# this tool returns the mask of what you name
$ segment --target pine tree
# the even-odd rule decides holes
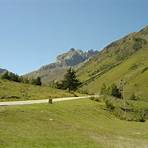
[[[70,91],[75,91],[81,83],[80,82],[77,78],[76,73],[72,68],[69,68],[67,71],[67,72],[64,77],[64,81],[63,79],[62,84],[63,89],[68,89],[70,93]]]
[[[19,77],[18,75],[11,72],[9,72],[9,76],[11,81],[20,82]]]
[[[40,85],[40,87],[42,83],[41,82],[41,78],[39,77],[37,77],[36,81],[36,85]]]
[[[1,78],[4,79],[17,82],[20,82],[19,76],[18,75],[11,72],[6,71],[4,74],[2,74]]]
[[[7,71],[3,73],[1,77],[3,79],[10,80],[9,72]]]

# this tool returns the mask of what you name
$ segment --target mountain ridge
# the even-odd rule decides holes
[[[32,78],[41,77],[43,84],[48,84],[53,81],[58,81],[62,79],[66,71],[69,67],[78,67],[82,65],[82,63],[86,61],[90,58],[94,56],[99,53],[97,50],[91,50],[93,49],[86,51],[86,52],[79,49],[71,48],[69,51],[57,56],[56,61],[55,63],[48,64],[43,66],[37,70],[32,72],[25,75],[24,76],[30,79]]]

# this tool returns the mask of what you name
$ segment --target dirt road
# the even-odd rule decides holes
[[[12,101],[4,102],[0,102],[0,106],[11,106],[22,105],[37,104],[48,103],[49,101],[49,99],[43,99],[41,100],[34,100],[20,101]],[[76,97],[72,97],[58,98],[53,98],[52,101],[53,103],[58,102],[71,100],[84,99],[90,98],[93,97],[99,97],[99,95],[94,95],[92,96],[88,96]]]

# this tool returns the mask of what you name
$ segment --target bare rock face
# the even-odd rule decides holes
[[[8,70],[0,68],[0,74],[6,72]]]
[[[90,50],[87,52],[83,52],[82,50],[71,48],[68,52],[58,56],[57,58],[57,62],[63,65],[64,66],[74,66],[83,62],[93,56],[97,54],[98,52],[99,51]]]
[[[50,83],[51,81],[60,80],[62,79],[64,75],[67,68],[71,67],[75,67],[80,65],[84,62],[90,58],[94,56],[98,53],[98,51],[90,50],[86,52],[83,51],[78,49],[71,48],[69,51],[58,56],[57,55],[57,59],[55,63],[53,63],[46,65],[42,66],[39,70],[35,71],[32,72],[26,75],[24,75],[30,78],[41,77],[43,83]]]

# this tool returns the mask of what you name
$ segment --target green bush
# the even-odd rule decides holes
[[[111,101],[107,99],[106,98],[105,103],[107,108],[112,111],[113,109],[114,111],[115,107]]]
[[[128,69],[132,70],[136,70],[138,67],[138,65],[136,64],[134,64]]]
[[[129,99],[132,100],[137,101],[135,100],[139,100],[139,97],[134,94],[136,93],[133,93],[130,97]]]
[[[101,88],[100,93],[100,94],[104,94],[102,95],[107,94],[107,87],[104,82]]]
[[[29,82],[34,85],[38,85],[41,86],[42,85],[41,78],[39,77],[35,78],[37,79],[33,79]]]
[[[145,122],[146,120],[146,116],[145,118],[146,114],[144,110],[139,110],[137,111],[136,112],[136,121],[141,122]]]
[[[148,42],[144,39],[140,38],[134,38],[134,42],[135,40],[133,47],[134,50],[140,50],[138,49],[142,48],[143,45],[147,43]]]
[[[122,94],[120,90],[117,86],[118,85],[112,84],[112,85],[107,87],[105,84],[103,84],[100,91],[100,94],[104,95],[108,95],[118,98],[122,98]]]
[[[12,81],[19,82],[21,81],[19,76],[18,75],[11,72],[6,71],[6,72],[1,75],[1,79],[4,79]]]
[[[97,102],[100,102],[100,98],[98,97],[92,97],[89,99]]]
[[[148,117],[148,110],[146,107],[145,109],[139,108],[140,104],[139,104],[138,108],[134,105],[135,101],[126,101],[126,102],[122,100],[118,100],[114,98],[109,97],[105,99],[105,103],[108,110],[112,112],[116,117],[122,120],[132,121],[141,122],[145,122]]]
[[[111,87],[111,95],[118,98],[121,98],[122,95],[118,87],[114,84],[112,84]]]

